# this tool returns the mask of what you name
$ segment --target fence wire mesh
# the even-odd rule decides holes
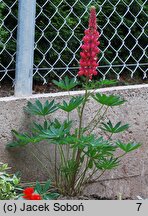
[[[148,6],[146,0],[69,0],[37,0],[36,5],[36,26],[35,43],[34,66],[34,79],[43,79],[43,83],[47,82],[54,76],[61,78],[66,74],[76,77],[79,65],[79,57],[81,41],[85,30],[88,25],[89,8],[92,5],[96,6],[98,26],[98,29],[101,35],[100,39],[101,45],[100,44],[101,53],[99,56],[99,65],[98,70],[101,78],[111,77],[119,79],[123,75],[130,74],[132,78],[136,73],[145,78],[147,77],[147,55],[148,33],[147,25],[148,17]],[[17,5],[18,1],[0,0],[0,66],[0,81],[4,80],[5,76],[13,80],[15,68],[16,44],[17,12]]]
[[[13,82],[14,78],[15,65],[16,47],[16,42],[17,22],[17,0],[15,1],[11,1],[5,0],[7,1],[0,0],[0,81],[1,81],[8,78],[12,80]]]

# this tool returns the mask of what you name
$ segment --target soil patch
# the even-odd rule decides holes
[[[33,88],[33,94],[46,93],[53,93],[61,91],[62,90],[58,88],[51,82],[52,80],[51,78],[51,81],[46,84],[42,85],[44,84],[40,81],[34,81]],[[146,79],[142,79],[142,77],[131,78],[125,75],[123,76],[122,74],[122,76],[118,82],[117,82],[116,86],[130,85],[143,84],[148,84],[148,78]],[[11,81],[9,80],[3,80],[5,81],[1,81],[0,86],[0,97],[6,97],[14,95],[14,87]],[[79,86],[72,90],[79,90],[83,89]]]
[[[82,196],[78,196],[72,197],[67,196],[61,197],[63,196],[58,197],[58,200],[119,200],[119,196],[118,198],[117,196],[113,198],[111,196],[110,198],[104,197],[99,196],[95,194],[93,194],[88,196],[86,195]],[[121,200],[134,200],[132,198],[128,197],[124,198]]]

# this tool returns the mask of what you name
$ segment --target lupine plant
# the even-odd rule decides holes
[[[89,26],[85,33],[83,40],[80,64],[78,75],[82,80],[85,91],[84,95],[76,96],[72,96],[70,90],[81,82],[67,77],[59,81],[54,81],[55,85],[64,90],[69,91],[69,101],[62,100],[64,101],[61,103],[57,103],[53,100],[49,102],[48,100],[43,104],[38,100],[33,103],[29,102],[25,110],[29,114],[41,117],[43,119],[42,123],[35,121],[30,129],[31,132],[20,133],[14,130],[12,132],[16,140],[8,144],[8,147],[23,147],[30,144],[47,160],[49,166],[46,166],[36,154],[37,160],[45,169],[52,181],[52,183],[58,190],[58,192],[64,195],[77,195],[82,192],[86,184],[92,180],[97,181],[107,170],[111,170],[117,167],[120,163],[121,158],[128,153],[140,147],[139,143],[130,142],[126,143],[120,140],[115,140],[113,134],[124,132],[130,125],[119,122],[113,124],[110,120],[105,121],[106,114],[109,109],[113,109],[113,107],[122,105],[127,101],[115,95],[109,95],[98,93],[96,93],[94,86],[98,88],[106,84],[111,84],[114,82],[106,80],[93,82],[92,79],[93,75],[97,75],[97,69],[98,63],[97,54],[99,53],[98,44],[99,33],[97,32],[96,15],[95,7],[91,7],[89,22]],[[94,100],[98,110],[96,114],[90,113],[92,115],[92,120],[88,121],[84,124],[84,115],[85,109],[89,100]],[[54,147],[54,154],[47,156],[46,152],[42,152],[42,148],[36,144],[42,141],[41,145],[44,145],[43,141],[45,141]],[[53,113],[57,112],[58,109],[65,112],[65,119],[62,123],[56,114],[56,119],[53,119]],[[72,118],[73,110],[77,113],[78,125]],[[94,130],[98,128],[102,132],[95,134]],[[106,135],[103,136],[103,131]]]

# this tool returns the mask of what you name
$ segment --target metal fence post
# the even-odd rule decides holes
[[[33,73],[33,69],[34,51],[34,45],[35,25],[35,20],[36,4],[36,0],[19,0],[18,19],[17,41],[17,45],[16,64],[15,85],[15,96],[28,96],[32,94]]]

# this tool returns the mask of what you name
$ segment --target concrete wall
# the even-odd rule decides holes
[[[120,138],[125,141],[131,141],[131,140],[142,143],[142,147],[126,156],[123,160],[119,168],[115,170],[106,173],[99,182],[95,182],[87,186],[85,193],[95,194],[99,196],[114,197],[120,193],[121,193],[123,197],[129,197],[136,198],[137,194],[148,198],[148,124],[148,85],[136,85],[134,86],[113,87],[96,90],[110,94],[117,94],[125,98],[127,101],[124,105],[110,109],[107,116],[111,121],[117,122],[121,120],[123,124],[125,123],[129,123],[130,127],[127,132],[119,135],[115,138]],[[47,178],[42,168],[34,158],[31,153],[31,146],[26,146],[28,147],[8,150],[5,147],[8,142],[12,140],[11,130],[14,129],[21,131],[28,130],[32,120],[28,115],[24,113],[23,108],[27,103],[28,100],[32,102],[39,98],[42,102],[54,99],[59,102],[63,99],[67,100],[69,95],[65,92],[62,93],[46,94],[34,95],[30,97],[24,98],[6,97],[8,98],[0,98],[0,161],[9,163],[13,171],[20,171],[22,174],[22,179],[25,181],[30,181],[43,180]],[[97,110],[96,102],[92,99],[88,103],[88,105],[85,111],[85,121],[89,121],[96,112]],[[63,112],[59,110],[51,116],[63,120],[65,117]],[[48,152],[50,148],[40,143],[41,148]],[[78,91],[76,92],[72,92],[72,95],[84,94],[84,91]],[[76,113],[74,111],[72,117],[75,121],[76,118]],[[99,132],[96,127],[95,134]]]

